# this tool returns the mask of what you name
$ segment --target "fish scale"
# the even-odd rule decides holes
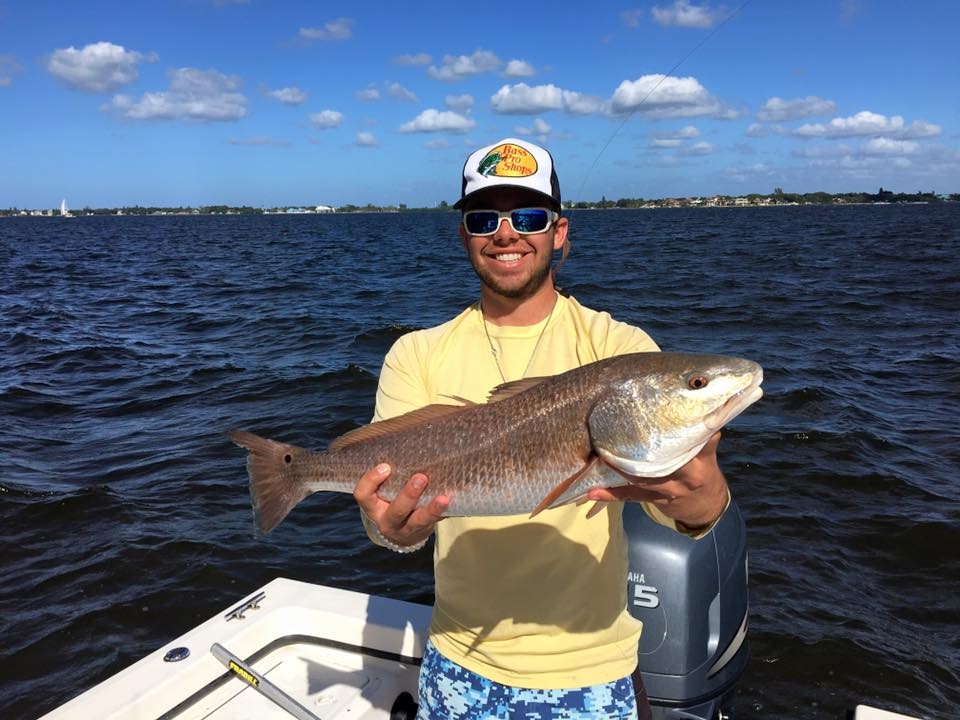
[[[251,494],[259,528],[268,533],[304,498],[319,490],[352,493],[359,476],[381,461],[391,464],[392,472],[377,493],[390,502],[415,472],[428,475],[431,490],[419,499],[422,506],[441,493],[450,499],[445,515],[509,515],[533,512],[579,500],[591,487],[614,487],[628,483],[622,472],[639,477],[658,477],[669,474],[696,454],[716,430],[761,396],[762,369],[752,361],[724,356],[658,352],[629,354],[603,360],[551,377],[509,383],[495,389],[486,404],[430,406],[399,417],[365,426],[335,440],[327,452],[315,452],[240,431],[229,433],[233,441],[249,450],[248,463]]]

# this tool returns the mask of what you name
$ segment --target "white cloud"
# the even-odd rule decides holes
[[[645,12],[643,9],[633,9],[631,10],[627,10],[620,13],[620,18],[623,24],[628,27],[635,28],[641,24],[642,18]]]
[[[751,123],[746,130],[745,133],[748,137],[759,138],[767,137],[770,133],[769,128],[759,123]]]
[[[254,136],[249,138],[239,139],[230,139],[228,144],[240,146],[261,146],[284,147],[290,147],[289,141],[275,139],[268,136]]]
[[[494,111],[503,114],[534,114],[551,110],[559,110],[563,108],[563,90],[552,84],[531,87],[523,83],[513,85],[503,85],[491,98],[491,104]]]
[[[286,105],[297,105],[303,103],[307,98],[307,93],[296,87],[285,87],[279,89],[268,91],[266,95]]]
[[[678,130],[666,131],[653,134],[655,138],[674,139],[687,139],[699,137],[701,133],[697,128],[691,125],[688,125]]]
[[[673,26],[693,28],[709,28],[724,18],[725,8],[722,7],[715,11],[710,9],[709,4],[693,5],[687,0],[675,0],[672,6],[666,7],[654,6],[651,10],[652,18],[659,24],[663,26]]]
[[[510,77],[529,77],[535,75],[535,70],[531,64],[522,60],[512,60],[507,63],[504,74]]]
[[[651,146],[657,149],[667,149],[676,148],[682,145],[682,139],[660,138],[654,138],[651,143]]]
[[[804,138],[837,138],[867,136],[881,136],[903,138],[918,138],[939,136],[942,131],[940,127],[923,121],[916,121],[909,126],[905,125],[902,116],[886,116],[868,111],[862,111],[846,118],[836,118],[825,124],[806,124],[792,131],[792,135]]]
[[[759,182],[767,178],[774,177],[776,173],[764,163],[757,163],[752,165],[741,167],[733,167],[726,170],[725,173],[737,182],[749,182],[754,183]]]
[[[854,149],[849,146],[841,144],[842,145],[826,145],[796,149],[791,153],[793,156],[813,159],[816,158],[834,158],[846,156],[854,154]]]
[[[522,136],[537,136],[544,139],[548,136],[552,129],[550,125],[547,122],[540,118],[534,118],[532,127],[516,126],[513,131]]]
[[[863,8],[861,0],[841,0],[840,5],[840,20],[845,23],[848,23],[854,20],[861,12]]]
[[[394,57],[393,62],[397,64],[406,65],[426,65],[432,62],[432,56],[426,53],[420,53],[416,54],[406,54]]]
[[[493,52],[482,50],[478,50],[471,55],[445,56],[441,67],[432,66],[428,67],[428,74],[435,79],[444,80],[457,80],[464,77],[493,71],[499,68],[503,63]]]
[[[864,155],[870,156],[913,155],[917,153],[920,147],[919,143],[909,140],[898,140],[880,137],[871,139],[864,144],[861,150]]]
[[[19,72],[22,68],[13,54],[0,54],[0,87],[7,87],[12,84],[14,75]]]
[[[529,86],[523,82],[515,85],[503,85],[491,98],[491,106],[494,112],[501,114],[536,114],[553,110],[564,110],[569,113],[583,115],[598,112],[603,105],[600,99],[580,93],[563,89],[551,84],[535,86]]]
[[[380,143],[372,133],[365,131],[361,131],[356,134],[356,145],[360,147],[374,147],[379,146]]]
[[[823,99],[816,96],[806,96],[808,97],[789,100],[784,100],[778,97],[773,97],[768,100],[757,114],[758,119],[764,122],[782,122],[817,115],[833,115],[836,110],[836,103],[832,101]]]
[[[474,97],[469,94],[462,94],[460,95],[449,95],[445,96],[444,101],[445,106],[451,110],[462,114],[470,111],[474,104]]]
[[[465,132],[475,127],[475,122],[471,119],[451,111],[441,111],[431,108],[424,111],[413,120],[402,125],[398,130],[403,133],[422,132]]]
[[[708,155],[714,153],[714,146],[707,142],[699,142],[692,145],[684,150],[685,155],[697,156]]]
[[[417,102],[417,97],[413,92],[396,82],[391,82],[386,84],[388,95],[395,99],[412,102]]]
[[[603,106],[603,102],[598,98],[573,91],[564,90],[563,93],[563,101],[566,111],[575,115],[585,115],[599,112]]]
[[[48,72],[71,87],[92,92],[108,92],[136,80],[138,76],[137,66],[141,61],[153,62],[158,59],[156,53],[145,54],[127,49],[109,42],[97,42],[86,46],[79,50],[72,46],[67,48],[54,50],[47,63]]]
[[[225,75],[215,70],[202,70],[191,68],[181,68],[168,71],[170,89],[166,91],[145,93],[138,102],[125,95],[115,95],[108,108],[118,111],[126,118],[140,120],[152,120],[156,119],[173,120],[228,121],[240,119],[246,115],[246,97],[237,91],[241,84],[238,78]]]
[[[337,127],[341,125],[344,119],[343,114],[337,111],[326,109],[320,112],[310,114],[309,118],[312,124],[317,127],[323,129],[328,129]]]
[[[730,113],[693,77],[680,78],[658,74],[644,75],[634,81],[622,81],[607,104],[612,115],[619,115],[634,112],[653,118],[665,118],[707,116],[730,118]]]
[[[301,40],[312,41],[316,40],[323,41],[337,41],[346,40],[352,37],[352,30],[353,20],[346,18],[339,18],[339,19],[327,22],[321,27],[314,27],[310,28],[304,27],[300,28],[298,35]]]
[[[355,94],[358,99],[365,101],[380,101],[380,93],[378,89],[374,87],[371,87],[364,90],[358,91]]]

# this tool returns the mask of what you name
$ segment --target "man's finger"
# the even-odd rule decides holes
[[[354,498],[363,510],[369,515],[373,515],[379,504],[383,502],[377,495],[378,488],[389,478],[392,471],[391,466],[386,463],[381,463],[366,471],[358,481],[354,489]]]
[[[421,473],[414,473],[388,507],[383,514],[384,521],[391,529],[395,530],[406,524],[409,517],[414,511],[427,485],[427,476]]]

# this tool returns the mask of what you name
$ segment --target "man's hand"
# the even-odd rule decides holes
[[[664,514],[689,528],[705,527],[717,519],[726,507],[729,495],[727,481],[719,467],[717,459],[717,448],[721,434],[716,432],[697,455],[686,464],[671,474],[662,478],[645,478],[629,477],[630,485],[614,488],[596,488],[588,491],[588,499],[600,501],[646,501],[658,507]]]
[[[422,507],[417,509],[417,504],[428,483],[426,475],[419,473],[413,475],[391,503],[382,500],[377,493],[378,489],[389,477],[392,471],[388,464],[383,463],[368,470],[357,482],[353,495],[364,514],[374,524],[385,539],[398,546],[407,547],[416,545],[427,539],[449,505],[449,499],[441,494]]]

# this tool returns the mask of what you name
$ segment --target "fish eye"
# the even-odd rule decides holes
[[[692,375],[688,377],[687,382],[689,389],[698,390],[706,387],[709,383],[709,379],[703,375]]]

